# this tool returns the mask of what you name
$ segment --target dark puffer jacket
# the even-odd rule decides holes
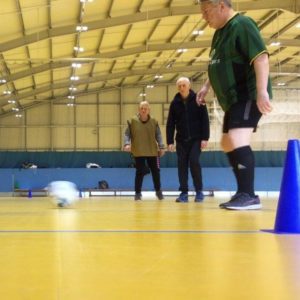
[[[208,140],[210,135],[209,128],[209,120],[207,108],[205,105],[198,105],[196,101],[196,93],[191,89],[189,95],[187,99],[183,100],[180,94],[181,93],[177,93],[174,98],[170,105],[168,117],[166,130],[167,140],[167,145],[174,144],[174,134],[176,129],[176,142],[182,142],[192,140]]]

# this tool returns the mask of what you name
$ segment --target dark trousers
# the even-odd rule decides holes
[[[161,189],[160,174],[159,157],[135,157],[135,165],[136,169],[135,182],[135,192],[137,193],[141,193],[143,181],[144,176],[148,173],[147,170],[146,161],[151,173],[153,182],[155,190],[155,191],[159,191]]]
[[[191,140],[193,141],[181,142],[177,142],[176,147],[178,163],[178,174],[180,186],[179,189],[182,192],[188,192],[188,170],[190,167],[191,176],[192,174],[193,184],[196,191],[202,191],[203,187],[202,180],[202,172],[199,160],[201,152],[201,144],[200,146],[201,141],[197,140]]]

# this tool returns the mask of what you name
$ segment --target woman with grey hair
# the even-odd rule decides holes
[[[124,136],[124,151],[131,152],[134,158],[136,171],[135,180],[135,200],[142,200],[142,189],[143,179],[146,174],[145,170],[146,166],[146,161],[151,173],[156,193],[156,197],[160,200],[163,200],[164,198],[161,188],[160,172],[159,157],[164,155],[165,151],[161,133],[157,120],[150,116],[150,105],[148,101],[140,101],[138,109],[138,114],[128,120],[128,126],[126,129]]]

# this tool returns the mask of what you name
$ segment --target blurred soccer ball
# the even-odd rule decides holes
[[[78,201],[79,196],[79,192],[75,184],[71,182],[67,181],[54,181],[49,184],[48,187],[49,194],[52,199],[52,201],[56,206],[61,207],[66,207],[71,205]]]

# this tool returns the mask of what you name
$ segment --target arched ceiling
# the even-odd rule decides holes
[[[204,81],[207,77],[207,66],[210,43],[214,30],[208,27],[207,23],[201,18],[199,4],[194,0],[96,0],[92,2],[81,0],[6,0],[1,2],[0,35],[0,116],[16,113],[50,101],[60,101],[67,103],[76,102],[76,96],[123,86],[140,86],[142,90],[148,85],[172,82],[180,75],[188,76],[194,81]],[[300,88],[300,19],[299,15],[300,0],[245,0],[233,1],[235,10],[251,17],[257,22],[270,54],[270,70],[274,87],[283,85],[289,88]],[[76,30],[77,26],[82,26],[81,30]],[[71,86],[77,90],[70,90]]]

